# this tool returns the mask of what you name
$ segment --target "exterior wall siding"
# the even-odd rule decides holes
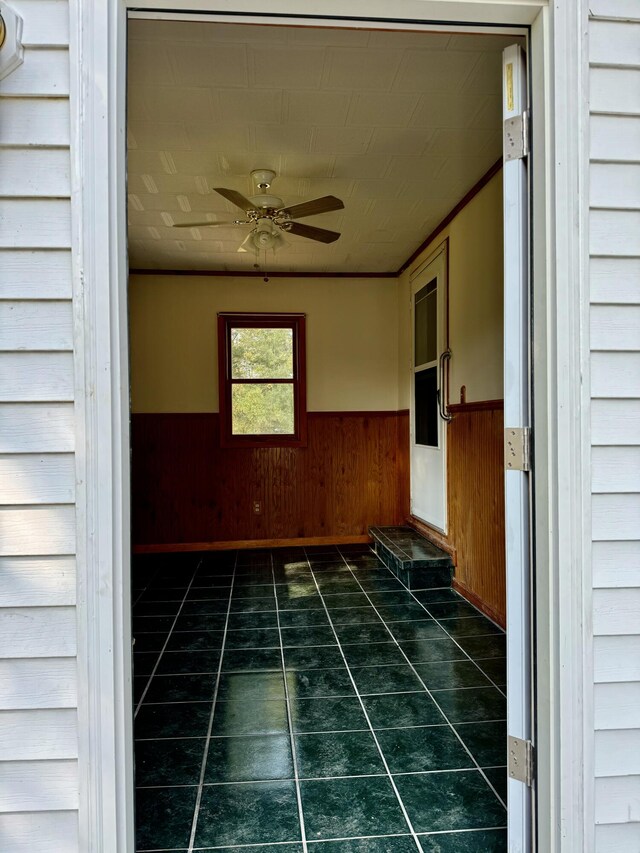
[[[69,10],[67,0],[12,0],[11,6],[24,17],[25,63],[0,84],[0,685],[0,847],[12,853],[75,853],[78,849],[78,801],[76,667],[75,486],[72,328],[69,121]]]
[[[599,853],[629,853],[640,850],[640,6],[631,0],[596,0],[591,6],[589,33],[590,82],[590,255],[592,424],[593,574],[595,794],[595,850]]]

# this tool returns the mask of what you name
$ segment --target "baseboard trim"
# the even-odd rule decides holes
[[[139,544],[133,546],[133,554],[170,553],[200,551],[242,550],[257,548],[278,548],[302,546],[364,544],[368,544],[373,541],[369,535],[362,535],[315,537],[308,537],[281,539],[244,540],[208,542],[172,543]]]
[[[444,534],[414,516],[411,515],[407,518],[406,523],[431,542],[451,556],[455,567],[457,564],[457,553],[455,549]]]
[[[506,630],[506,620],[503,614],[500,614],[491,607],[484,603],[480,597],[469,589],[461,582],[454,578],[452,584],[453,588],[463,597],[492,621],[504,630]]]

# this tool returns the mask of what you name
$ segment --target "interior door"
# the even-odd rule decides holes
[[[447,347],[447,246],[446,242],[411,274],[412,366],[411,375],[411,512],[414,516],[445,533],[447,525],[446,454],[446,362],[449,354]]]
[[[503,53],[503,117],[505,121],[504,170],[504,423],[508,438],[516,437],[509,454],[505,454],[505,500],[507,599],[507,725],[510,754],[532,739],[530,548],[530,476],[527,463],[518,458],[519,430],[528,429],[530,421],[529,308],[528,182],[526,144],[521,148],[520,142],[526,139],[526,120],[522,131],[520,118],[527,109],[526,62],[520,46],[510,46]],[[508,774],[508,832],[510,853],[525,853],[531,849],[531,790],[526,781],[519,781],[517,767],[510,763]]]

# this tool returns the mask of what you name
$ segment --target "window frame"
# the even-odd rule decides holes
[[[307,445],[306,373],[306,314],[265,312],[254,313],[234,312],[220,312],[218,316],[218,364],[220,439],[221,446],[226,448],[249,447],[302,447]],[[293,333],[293,380],[274,379],[248,380],[233,379],[231,373],[231,328],[291,328]],[[294,433],[285,435],[263,434],[234,435],[232,431],[232,389],[234,384],[264,384],[270,382],[293,385],[294,407]]]

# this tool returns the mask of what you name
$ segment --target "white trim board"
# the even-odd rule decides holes
[[[585,93],[583,70],[586,1],[548,5],[544,0],[397,0],[393,8],[395,22],[462,21],[470,25],[530,25],[534,122],[532,226],[535,372],[536,530],[538,705],[548,710],[538,715],[538,847],[546,853],[588,853],[592,848],[591,748],[585,734],[591,713],[590,649],[591,643],[588,514],[588,408],[583,382],[588,350],[585,293],[584,133],[575,134],[576,125],[584,127],[585,94],[576,103],[575,92]],[[127,0],[71,0],[74,303],[78,442],[78,576],[80,704],[80,848],[88,853],[133,853],[132,756],[127,610],[129,566],[128,405],[124,176],[125,60]],[[188,0],[190,13],[246,14],[245,21],[280,14],[280,23],[300,23],[293,0]],[[304,24],[313,24],[309,16],[336,15],[331,26],[348,26],[347,17],[384,20],[389,13],[388,0],[304,0]],[[182,0],[137,0],[134,10],[175,12]],[[559,327],[565,317],[570,333]]]

